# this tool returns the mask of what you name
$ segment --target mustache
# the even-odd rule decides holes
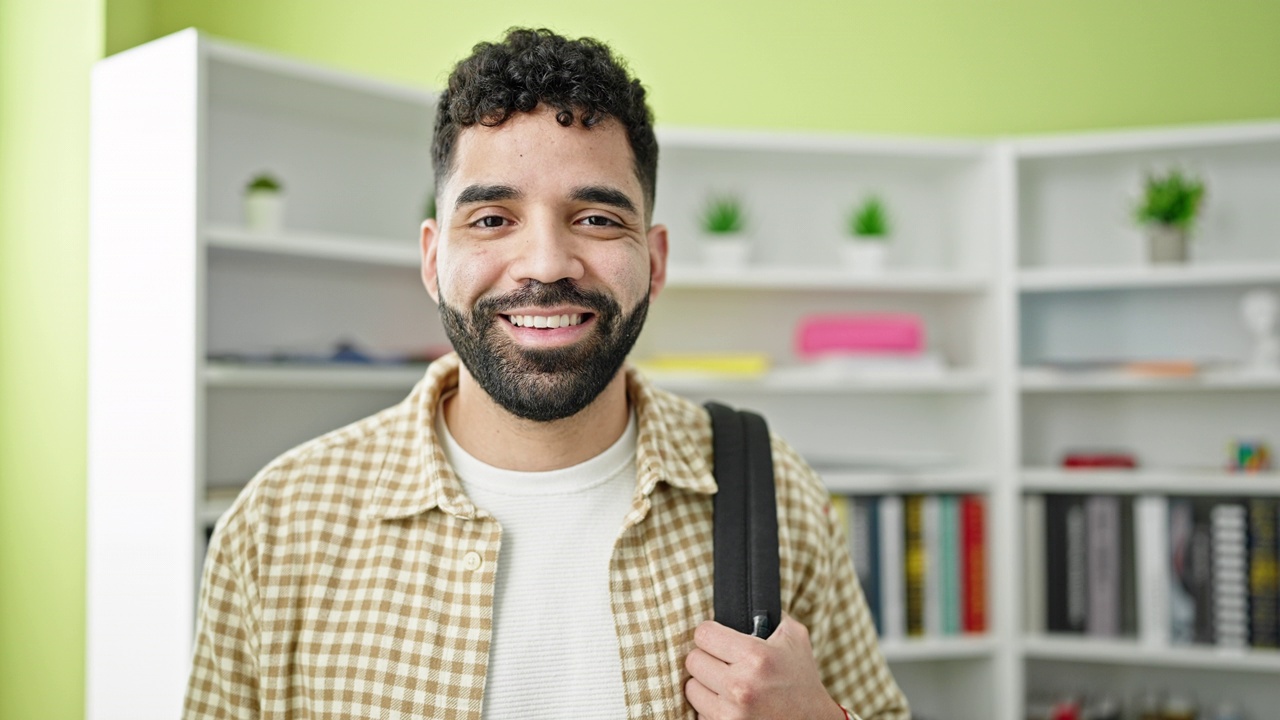
[[[584,289],[567,277],[552,283],[543,283],[533,279],[520,288],[502,295],[482,298],[474,306],[473,315],[478,318],[490,318],[507,310],[520,307],[548,307],[569,304],[585,307],[603,316],[620,313],[620,306],[612,297],[600,291]]]

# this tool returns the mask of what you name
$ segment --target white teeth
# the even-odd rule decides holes
[[[512,315],[508,316],[509,321],[516,327],[527,327],[553,329],[561,327],[575,326],[582,323],[582,314],[564,314],[566,315],[552,316]]]

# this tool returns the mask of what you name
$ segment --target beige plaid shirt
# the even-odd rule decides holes
[[[441,396],[457,384],[458,360],[452,355],[434,363],[404,402],[307,443],[281,456],[259,473],[217,525],[204,568],[193,664],[185,706],[185,718],[438,718],[481,719],[502,530],[495,519],[470,501],[442,454],[432,421]],[[696,717],[682,694],[694,628],[713,614],[711,435],[708,414],[697,405],[655,388],[629,368],[628,393],[638,418],[637,489],[610,559],[611,604],[620,646],[626,703],[630,720]],[[789,446],[774,437],[783,609],[808,627],[826,687],[838,702],[867,720],[908,720],[907,704],[884,662],[845,542],[821,482]]]

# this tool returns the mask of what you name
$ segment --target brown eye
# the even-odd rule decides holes
[[[477,227],[486,228],[498,228],[505,224],[505,219],[499,216],[486,216],[476,221],[473,225]]]
[[[606,227],[618,224],[612,220],[603,216],[590,216],[583,219],[584,223],[590,226],[601,227]]]

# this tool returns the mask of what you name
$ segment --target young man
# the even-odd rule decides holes
[[[907,719],[907,705],[885,665],[843,541],[820,482],[792,449],[774,438],[784,620],[768,640],[742,635],[712,621],[712,509],[714,492],[709,419],[702,408],[656,389],[623,364],[665,279],[667,229],[651,223],[658,152],[643,89],[599,42],[567,40],[547,31],[515,30],[500,44],[482,44],[456,68],[440,101],[433,148],[439,215],[422,226],[422,276],[457,353],[437,361],[404,403],[288,452],[258,474],[219,526],[206,565],[186,717],[711,718]]]

